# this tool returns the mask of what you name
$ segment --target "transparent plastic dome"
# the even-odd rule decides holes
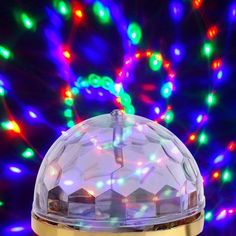
[[[64,133],[52,146],[46,155],[40,168],[36,182],[33,209],[33,213],[40,218],[50,222],[66,225],[89,231],[104,230],[109,231],[127,229],[140,229],[150,226],[168,223],[188,218],[199,213],[204,209],[205,201],[203,190],[203,181],[197,165],[192,155],[182,142],[172,133],[162,126],[148,119],[134,115],[127,115],[116,109],[110,114],[101,115],[84,121]]]

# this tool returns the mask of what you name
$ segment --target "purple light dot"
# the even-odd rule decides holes
[[[19,174],[23,171],[17,167],[13,166],[12,165],[9,169],[14,173]]]

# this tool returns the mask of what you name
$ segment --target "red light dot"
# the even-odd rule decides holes
[[[218,27],[217,26],[213,26],[209,28],[207,32],[207,37],[212,40],[213,39],[216,37],[219,31]]]
[[[192,4],[194,9],[198,9],[202,6],[203,2],[203,0],[193,0]]]
[[[228,151],[232,152],[236,150],[236,142],[233,141],[229,143],[227,148],[228,150]]]
[[[212,69],[214,70],[218,69],[222,67],[222,60],[221,59],[217,59],[213,61],[212,64]]]
[[[191,134],[189,137],[190,142],[191,141],[195,141],[196,139],[196,134]]]
[[[70,59],[71,57],[71,53],[67,50],[66,49],[63,53],[63,54],[66,59]]]
[[[75,14],[78,18],[82,19],[80,18],[83,18],[83,13],[81,9],[77,9],[76,11],[75,9]]]
[[[141,54],[140,53],[136,53],[135,56],[136,58],[140,58]]]
[[[219,171],[215,171],[212,176],[213,176],[214,179],[218,179],[220,176],[220,172]]]

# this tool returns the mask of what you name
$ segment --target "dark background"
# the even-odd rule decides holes
[[[77,1],[83,8],[84,18],[76,25],[72,18],[67,19],[56,12],[51,1],[8,1],[0,1],[0,44],[10,48],[14,57],[8,60],[0,59],[0,74],[3,79],[6,95],[0,99],[0,123],[13,118],[21,128],[20,135],[0,128],[0,201],[5,202],[0,208],[0,235],[33,235],[30,229],[31,209],[35,179],[43,156],[55,140],[66,127],[66,120],[63,114],[63,91],[79,76],[85,76],[91,73],[109,76],[116,80],[118,69],[122,67],[125,54],[139,51],[152,50],[160,51],[164,57],[170,61],[176,73],[175,85],[176,90],[168,101],[160,97],[160,88],[166,79],[166,72],[162,68],[160,72],[151,71],[146,60],[142,59],[134,66],[129,79],[123,81],[124,88],[131,96],[137,114],[156,120],[159,116],[153,111],[157,103],[164,110],[167,105],[171,105],[175,114],[175,120],[167,127],[186,143],[195,157],[205,180],[206,212],[212,212],[213,218],[205,223],[205,229],[201,235],[235,235],[235,179],[234,175],[236,162],[235,151],[227,148],[230,142],[235,142],[236,124],[236,84],[235,80],[236,40],[236,23],[230,17],[232,1],[208,0],[198,9],[194,9],[191,1],[179,1],[183,8],[183,15],[179,21],[174,21],[170,11],[171,1],[164,0],[148,1],[103,1],[109,5],[115,5],[126,24],[133,21],[138,22],[142,29],[142,39],[139,45],[132,47],[120,30],[124,21],[111,19],[111,23],[107,25],[99,23],[92,11],[92,1]],[[108,113],[117,106],[113,96],[106,92],[100,98],[97,92],[102,90],[91,89],[91,96],[84,89],[75,100],[76,122],[103,113]],[[208,60],[201,55],[201,48],[206,39],[207,28],[215,24],[220,31],[214,40],[215,52],[212,59]],[[69,63],[58,57],[51,44],[56,40],[46,33],[48,29],[53,29],[63,47],[70,48],[72,57]],[[18,11],[28,12],[36,21],[36,30],[26,30],[16,17]],[[204,130],[210,138],[208,144],[200,146],[198,142],[188,143],[188,138],[191,132],[199,133]],[[214,58],[222,58],[224,74],[222,81],[216,81],[214,72],[211,68],[211,63]],[[184,52],[182,60],[177,62],[171,53],[171,46],[177,42],[181,43]],[[213,179],[212,174],[216,171],[222,172],[227,169],[232,172],[232,181],[225,183],[220,179]],[[211,90],[215,90],[219,101],[216,106],[208,109],[204,99]],[[21,152],[28,147],[34,148],[36,155],[31,159],[22,159]],[[208,121],[203,125],[196,124],[196,116],[201,112],[208,114]],[[35,109],[41,118],[33,120],[27,114],[30,108]],[[223,209],[233,209],[233,214],[228,214],[222,219],[217,218]],[[219,164],[214,164],[214,159],[221,153],[225,153],[225,159]],[[17,166],[23,171],[19,174],[9,171],[9,166]],[[62,75],[67,67],[71,69],[67,76]],[[24,227],[18,232],[13,232],[15,227]],[[147,85],[152,85],[152,91],[147,90]],[[144,96],[148,97],[153,102],[147,102]]]

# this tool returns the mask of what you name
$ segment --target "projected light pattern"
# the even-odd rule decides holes
[[[234,114],[234,102],[230,75],[234,72],[232,64],[233,50],[230,49],[236,22],[236,9],[234,1],[230,3],[216,3],[217,11],[210,7],[211,3],[202,0],[182,1],[170,1],[169,4],[157,2],[156,8],[163,12],[152,13],[152,7],[140,7],[137,15],[133,14],[133,5],[127,2],[103,1],[74,1],[54,0],[36,9],[17,5],[6,18],[16,23],[12,38],[8,35],[12,26],[1,28],[5,31],[0,44],[0,98],[1,114],[0,123],[3,157],[0,161],[3,180],[0,180],[0,210],[4,215],[15,203],[14,190],[7,187],[13,183],[25,190],[24,183],[29,182],[33,192],[33,182],[42,157],[52,141],[68,128],[95,114],[108,113],[116,107],[130,114],[136,113],[167,126],[176,133],[195,155],[203,174],[207,202],[205,219],[206,223],[205,234],[210,235],[229,224],[235,217],[234,187],[235,179],[235,162],[234,157],[236,149]],[[27,224],[18,221],[20,214],[19,208],[13,212],[17,217],[6,216],[1,235],[12,235],[19,234],[32,235]],[[96,189],[101,190],[113,183],[109,182],[97,182]],[[220,15],[221,11],[225,19],[214,20],[212,14]],[[137,174],[147,173],[140,162]],[[158,31],[149,25],[149,16],[152,23],[156,22]],[[24,207],[30,209],[32,193]],[[119,178],[116,183],[125,184],[125,179]],[[74,184],[69,180],[63,183],[69,187]],[[187,20],[194,24],[185,28]],[[98,151],[102,148],[92,140]],[[51,169],[52,176],[56,174],[55,169]],[[30,216],[25,213],[24,218],[29,220]],[[87,191],[93,195],[94,188]],[[27,70],[30,76],[24,76]],[[8,197],[10,190],[12,199]],[[228,36],[228,42],[223,36]],[[223,223],[220,229],[219,222]],[[16,31],[20,32],[16,37]],[[151,160],[156,158],[151,156]]]

